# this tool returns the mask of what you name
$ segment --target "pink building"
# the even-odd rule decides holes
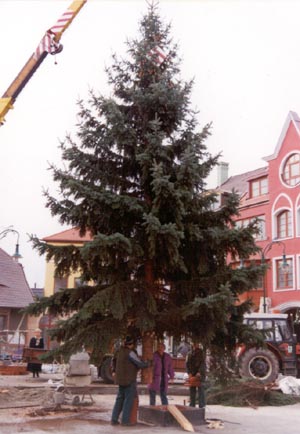
[[[262,253],[251,259],[266,263],[270,266],[259,288],[254,289],[250,294],[259,310],[263,312],[276,311],[292,313],[295,319],[300,321],[300,119],[296,113],[289,112],[273,154],[263,158],[267,165],[261,168],[225,179],[227,163],[220,163],[220,173],[223,173],[219,189],[221,200],[225,198],[227,193],[235,189],[241,197],[240,214],[237,220],[238,225],[245,226],[252,218],[259,218],[260,226],[260,233],[255,240],[262,249]]]

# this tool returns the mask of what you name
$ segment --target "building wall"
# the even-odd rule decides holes
[[[299,134],[293,122],[291,121],[286,132],[285,136],[279,145],[278,154],[273,157],[269,162],[269,185],[270,203],[269,212],[271,224],[269,230],[272,239],[277,239],[278,233],[277,234],[276,216],[280,211],[285,209],[291,211],[292,219],[292,233],[290,237],[278,238],[284,243],[287,259],[293,260],[293,287],[289,289],[280,289],[276,288],[276,260],[280,258],[283,250],[283,246],[275,244],[269,254],[272,268],[268,273],[268,278],[267,283],[268,293],[272,300],[272,306],[276,307],[287,302],[297,302],[300,298],[299,283],[296,278],[299,271],[299,261],[297,256],[300,252],[300,244],[297,235],[295,213],[295,208],[299,191],[299,186],[288,186],[283,182],[282,177],[283,164],[292,153],[300,153],[300,139]]]
[[[56,280],[55,271],[55,265],[53,260],[46,262],[45,279],[45,296],[50,296],[54,293],[55,287],[55,278]],[[79,271],[71,273],[69,276],[65,276],[66,280],[66,288],[73,288],[75,285],[75,279],[79,278],[80,276],[80,271]],[[69,243],[57,243],[53,242],[50,244],[57,245],[66,245]],[[74,245],[80,246],[83,244],[81,243],[75,243],[73,242]]]
[[[265,283],[266,295],[271,301],[271,307],[276,310],[286,311],[296,308],[300,308],[300,213],[298,208],[300,207],[300,181],[293,185],[287,185],[282,178],[283,167],[288,157],[295,153],[300,155],[300,120],[295,113],[290,112],[285,123],[279,140],[272,156],[264,158],[268,164],[268,183],[269,189],[268,193],[256,198],[251,198],[251,183],[254,179],[249,178],[247,191],[241,197],[240,215],[237,220],[242,220],[265,214],[265,219],[266,237],[261,240],[257,240],[257,244],[263,249],[265,249],[265,261],[270,267],[266,274]],[[285,250],[287,260],[293,265],[293,282],[292,287],[285,287],[279,288],[276,267],[277,262],[281,260]],[[292,218],[292,230],[290,235],[278,238],[277,218],[278,213],[285,210],[290,211]],[[257,309],[259,305],[257,297],[258,292],[250,294],[256,298]],[[254,258],[261,261],[263,254],[259,254]],[[261,288],[260,295],[263,296],[263,288]],[[280,241],[277,244],[274,240]]]

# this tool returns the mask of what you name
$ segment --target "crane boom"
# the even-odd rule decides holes
[[[77,14],[87,1],[88,0],[74,0],[66,11],[56,23],[56,24],[46,31],[38,46],[34,52],[0,99],[0,125],[4,124],[4,117],[9,110],[13,108],[13,105],[17,97],[43,61],[49,53],[53,55],[62,52],[62,46],[59,42],[63,33],[69,26]]]

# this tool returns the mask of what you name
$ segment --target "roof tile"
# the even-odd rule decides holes
[[[80,229],[75,227],[55,234],[47,237],[43,238],[43,241],[50,242],[62,242],[60,243],[69,242],[82,242],[91,241],[92,237],[90,231],[87,231],[84,236],[80,236],[79,230]]]
[[[24,308],[33,302],[33,297],[24,273],[23,266],[19,263],[15,262],[5,251],[0,248],[0,307],[19,308]]]

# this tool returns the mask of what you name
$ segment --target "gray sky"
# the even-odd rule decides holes
[[[294,0],[160,0],[159,7],[162,18],[172,25],[171,34],[179,46],[179,55],[182,59],[182,79],[195,79],[191,105],[199,110],[199,126],[203,126],[208,122],[213,122],[212,136],[207,142],[208,150],[214,154],[222,151],[222,160],[230,163],[229,175],[233,175],[264,166],[262,158],[273,152],[289,109],[300,113],[300,31],[299,27],[300,1]],[[43,187],[55,193],[56,189],[47,162],[60,163],[59,141],[67,133],[75,130],[77,108],[76,101],[80,98],[86,99],[89,87],[109,95],[104,67],[111,64],[111,53],[126,55],[125,41],[136,36],[140,19],[147,10],[147,3],[143,0],[89,0],[60,39],[65,49],[55,58],[49,54],[18,98],[14,109],[7,114],[5,126],[0,127],[0,196],[1,200],[0,231],[11,225],[20,233],[20,249],[25,272],[30,285],[44,286],[44,258],[40,258],[28,242],[27,232],[42,237],[64,230],[45,208],[45,200],[42,194]],[[46,30],[54,24],[71,4],[72,0],[0,0],[0,95],[4,93],[36,48]],[[13,253],[16,240],[15,234],[9,234],[0,244],[9,253]],[[217,185],[216,173],[209,178],[209,186]]]

